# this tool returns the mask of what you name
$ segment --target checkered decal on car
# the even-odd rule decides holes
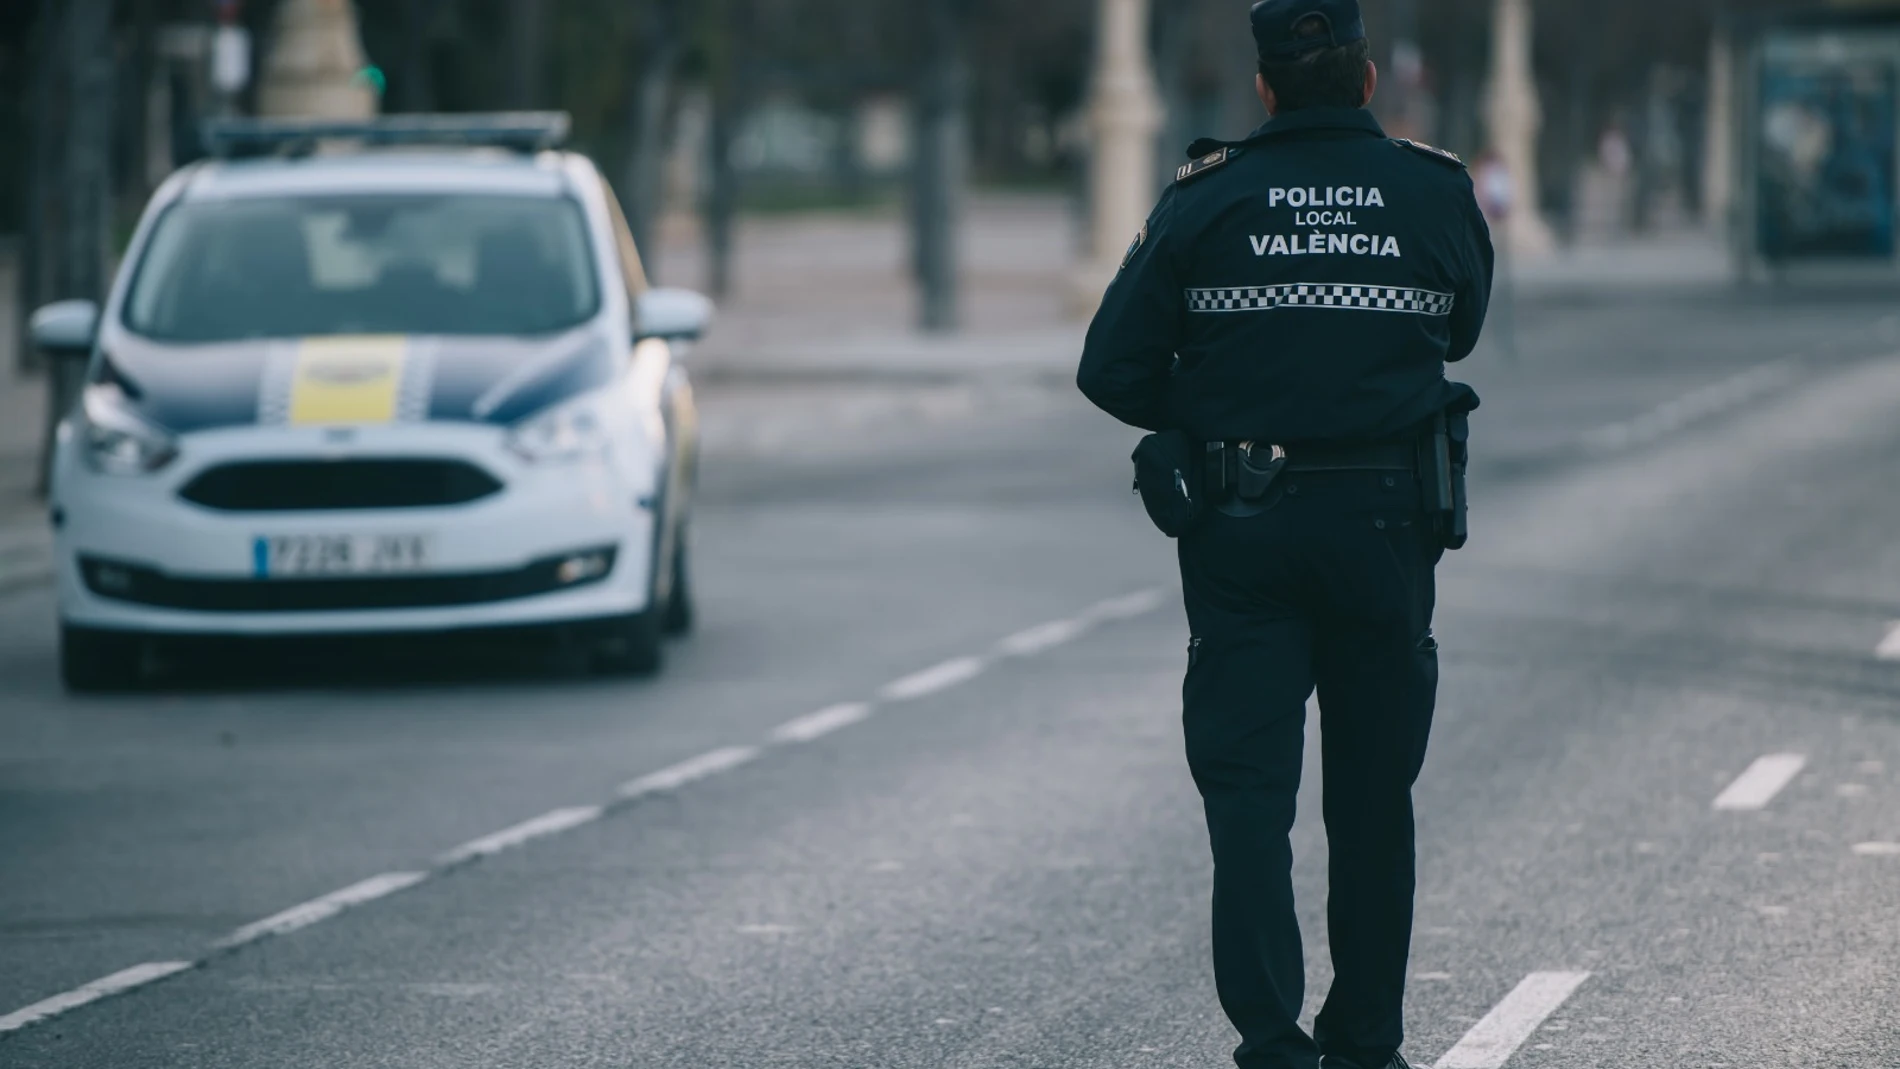
[[[1185,290],[1190,312],[1206,313],[1258,311],[1289,307],[1301,307],[1380,311],[1440,316],[1449,316],[1454,304],[1454,295],[1416,288],[1329,284],[1288,284],[1277,286],[1242,288],[1191,289]]]

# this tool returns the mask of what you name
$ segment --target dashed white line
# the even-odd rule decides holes
[[[272,916],[244,926],[214,943],[216,949],[230,949],[270,936],[282,935],[322,921],[353,907],[405,890],[427,878],[428,872],[397,872],[379,875],[292,907]]]
[[[1086,615],[1090,619],[1109,621],[1130,619],[1158,609],[1165,601],[1167,594],[1162,588],[1152,588],[1102,602],[1090,609]]]
[[[1875,652],[1876,657],[1882,660],[1900,661],[1900,621],[1895,621],[1889,625],[1889,629],[1883,639],[1877,646]]]
[[[506,829],[478,838],[446,852],[437,859],[439,864],[452,865],[502,852],[540,838],[564,832],[599,819],[606,811],[600,806],[582,806],[557,809]]]
[[[1900,856],[1900,842],[1872,841],[1854,844],[1851,848],[1852,852],[1859,856],[1875,857]]]
[[[193,967],[193,962],[153,962],[133,966],[66,992],[51,997],[0,1017],[0,1034],[12,1032],[86,1004],[153,983]]]
[[[1037,655],[1074,640],[1087,631],[1088,621],[1081,619],[1065,619],[1048,622],[1022,631],[999,642],[997,648],[1000,653],[1007,656],[1025,657]]]
[[[762,751],[754,747],[724,747],[698,756],[627,782],[620,787],[617,793],[623,798],[633,798],[676,790],[690,783],[736,768],[757,758]]]
[[[1488,1014],[1469,1030],[1459,1042],[1436,1063],[1436,1069],[1500,1069],[1517,1049],[1535,1032],[1541,1023],[1566,1001],[1589,976],[1589,972],[1537,972],[1529,975]]]
[[[1740,373],[1666,402],[1630,420],[1596,429],[1581,436],[1581,444],[1591,452],[1604,453],[1656,441],[1692,423],[1736,408],[1768,393],[1793,380],[1801,367],[1801,360],[1797,357],[1775,361]]]
[[[879,696],[884,701],[908,701],[934,694],[972,679],[984,670],[986,662],[976,657],[963,657],[950,660],[904,677],[889,684],[880,691]]]
[[[1807,760],[1805,754],[1779,753],[1761,756],[1714,799],[1713,806],[1716,810],[1741,811],[1762,809],[1800,773]]]
[[[231,950],[267,937],[287,934],[331,918],[349,909],[412,888],[462,862],[500,852],[599,820],[608,813],[608,806],[578,806],[558,809],[456,847],[437,858],[436,867],[427,871],[385,873],[316,898],[240,928],[211,944],[214,951]],[[1077,618],[1053,621],[1006,638],[996,648],[1007,656],[1032,656],[1077,638],[1095,623],[1129,619],[1161,607],[1166,593],[1157,587],[1101,602]],[[20,1029],[99,999],[149,984],[196,966],[200,962],[161,962],[136,965],[0,1017],[0,1034]],[[621,784],[616,793],[622,801],[668,792],[741,766],[762,756],[759,747],[735,746],[717,749]],[[940,692],[980,675],[989,664],[981,657],[960,657],[899,679],[879,691],[881,701],[905,701]],[[807,742],[866,719],[874,711],[870,703],[844,703],[784,723],[772,733],[773,742]],[[796,931],[786,926],[754,925],[740,930],[760,934]],[[889,863],[883,872],[902,868],[900,863]]]
[[[829,707],[784,723],[774,730],[771,737],[776,743],[806,743],[864,720],[872,714],[872,707],[866,703],[844,703]]]

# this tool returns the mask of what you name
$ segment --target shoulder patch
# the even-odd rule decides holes
[[[1121,265],[1122,270],[1126,269],[1146,242],[1149,235],[1149,227],[1145,222],[1137,236],[1127,250]]]
[[[1218,150],[1199,157],[1180,168],[1177,173],[1177,183],[1197,177],[1230,161],[1236,155],[1232,148],[1224,147]]]
[[[1461,157],[1447,150],[1420,142],[1402,138],[1394,138],[1393,143],[1438,161],[1462,168],[1466,166]]]

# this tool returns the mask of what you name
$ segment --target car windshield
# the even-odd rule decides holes
[[[177,204],[162,217],[136,275],[124,317],[127,328],[154,339],[191,343],[336,334],[539,334],[572,327],[593,316],[600,293],[580,208],[566,198],[486,195],[359,195],[351,196],[261,198]]]

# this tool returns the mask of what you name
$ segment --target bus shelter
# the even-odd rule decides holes
[[[1900,238],[1895,229],[1900,210],[1900,157],[1900,5],[1889,9],[1809,12],[1733,27],[1737,81],[1735,144],[1739,194],[1731,220],[1733,243],[1743,277],[1755,280],[1900,279]]]

